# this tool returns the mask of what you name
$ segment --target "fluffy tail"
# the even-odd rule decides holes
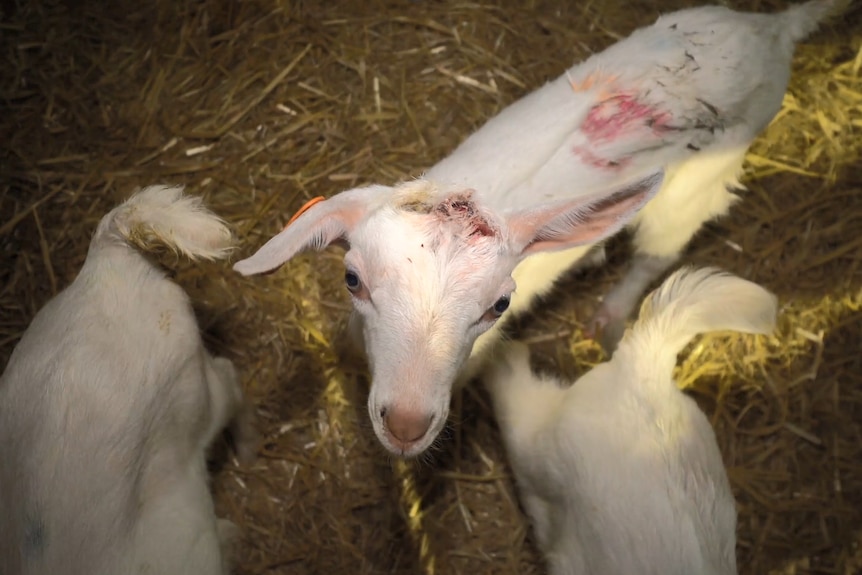
[[[224,258],[232,249],[234,240],[231,232],[224,221],[206,208],[199,197],[183,195],[183,187],[151,186],[138,192],[106,215],[99,224],[91,245],[97,247],[113,240],[119,240],[148,252],[157,246],[166,247],[193,260],[200,259],[214,260]]]
[[[774,329],[777,312],[777,298],[759,285],[708,266],[700,269],[683,268],[674,273],[657,289],[648,296],[642,305],[639,318],[615,355],[614,360],[620,355],[633,353],[640,358],[644,358],[660,373],[667,374],[673,369],[677,355],[695,335],[714,331],[729,330],[746,333],[768,334]]]
[[[817,30],[821,23],[844,12],[850,4],[852,0],[810,0],[810,1],[793,6],[778,14],[780,20],[779,25],[786,36],[792,39],[794,43],[802,40]]]

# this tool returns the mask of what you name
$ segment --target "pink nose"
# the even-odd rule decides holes
[[[410,409],[399,409],[395,407],[384,409],[383,416],[383,420],[386,431],[390,438],[401,447],[406,447],[424,437],[430,427],[433,417],[422,412]]]

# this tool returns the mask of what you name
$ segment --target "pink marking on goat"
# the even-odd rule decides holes
[[[617,94],[593,106],[582,126],[583,131],[591,141],[607,141],[615,139],[625,132],[641,126],[649,126],[656,134],[660,133],[671,117],[667,112],[661,111],[638,100],[635,96],[627,94]]]
[[[625,167],[630,161],[630,157],[625,157],[615,160],[602,158],[593,153],[589,148],[582,146],[577,146],[572,149],[572,153],[586,163],[594,167],[605,169],[619,170]]]
[[[460,220],[467,226],[469,238],[477,235],[481,236],[490,237],[497,235],[495,231],[485,218],[479,214],[474,203],[471,198],[472,190],[469,190],[460,194],[456,194],[449,197],[442,201],[436,208],[436,213],[448,220]]]

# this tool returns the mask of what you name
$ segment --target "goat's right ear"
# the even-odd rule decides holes
[[[508,221],[509,229],[514,245],[523,257],[537,252],[558,250],[597,242],[611,236],[627,224],[637,213],[661,188],[664,178],[664,172],[660,171],[648,177],[610,192],[603,192],[565,202],[537,206],[511,215]]]
[[[392,194],[392,188],[385,186],[370,186],[342,192],[327,200],[315,203],[302,212],[279,233],[273,237],[251,256],[234,264],[233,269],[245,276],[269,272],[281,266],[299,253],[310,249],[321,250],[339,240],[343,240],[366,214],[377,205],[379,200]]]

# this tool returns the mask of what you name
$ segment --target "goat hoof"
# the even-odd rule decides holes
[[[244,398],[240,409],[230,427],[231,436],[232,436],[237,459],[241,465],[251,465],[256,459],[258,446],[262,437],[256,428],[256,418],[253,404],[248,398]]]
[[[606,251],[604,246],[599,246],[589,251],[576,265],[576,270],[595,268],[601,267],[606,263],[607,259]]]
[[[622,338],[626,328],[625,319],[620,317],[609,309],[603,304],[595,313],[587,324],[585,332],[588,337],[597,341],[601,346],[607,355],[611,356]]]

